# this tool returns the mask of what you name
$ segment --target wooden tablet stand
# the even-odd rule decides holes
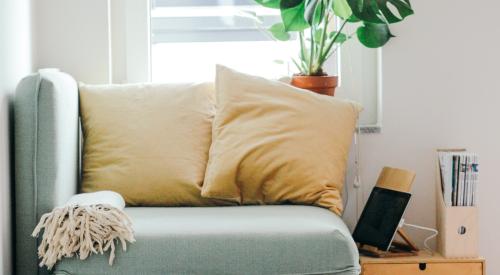
[[[368,245],[364,245],[358,244],[358,249],[360,253],[366,256],[374,257],[379,258],[400,257],[411,256],[417,256],[419,251],[418,248],[404,231],[402,228],[397,230],[397,234],[403,239],[403,242],[397,241],[393,241],[389,250],[388,251],[384,251],[372,246]]]
[[[389,257],[417,256],[419,250],[412,240],[409,237],[402,228],[398,228],[397,233],[404,242],[397,241],[393,241],[389,250],[387,251],[380,250],[376,247],[368,245],[362,245],[358,244],[358,249],[361,254],[368,256],[380,258]],[[379,176],[376,186],[382,188],[403,192],[410,192],[412,184],[415,178],[415,172],[397,168],[388,167],[384,167]]]

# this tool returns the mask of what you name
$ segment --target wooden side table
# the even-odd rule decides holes
[[[418,256],[387,258],[373,258],[362,256],[360,258],[360,262],[362,270],[361,275],[485,275],[485,262],[483,258],[461,259],[447,259],[438,254],[434,254],[433,256],[426,252],[420,252]]]

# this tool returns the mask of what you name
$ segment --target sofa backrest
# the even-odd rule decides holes
[[[69,75],[56,71],[44,71],[25,77],[17,87],[14,105],[14,128],[15,184],[14,188],[15,196],[15,274],[46,274],[47,270],[38,268],[37,249],[37,241],[31,235],[33,229],[43,213],[49,212],[54,207],[63,203],[71,196],[77,192],[79,155],[78,88],[76,81]]]

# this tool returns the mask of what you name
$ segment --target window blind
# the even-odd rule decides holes
[[[270,36],[262,30],[281,20],[280,19],[279,11],[262,7],[251,0],[154,0],[152,4],[151,21],[152,43],[171,43],[194,42],[265,41],[270,41]],[[250,17],[253,15],[258,15],[262,22],[258,23]]]

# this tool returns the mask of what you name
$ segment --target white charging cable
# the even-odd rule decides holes
[[[354,167],[355,169],[353,183],[353,187],[358,193],[361,190],[357,190],[361,187],[360,178],[360,165],[359,161],[360,157],[359,148],[359,142],[358,138],[359,134],[359,123],[357,123],[356,131],[354,133]],[[345,183],[344,205],[344,210],[346,209],[349,201],[349,185]],[[359,216],[360,215],[358,207],[358,198],[356,198],[356,221]],[[345,212],[345,210],[342,214],[342,218]]]
[[[356,124],[356,129],[354,137],[355,153],[354,151],[355,169],[355,173],[353,185],[353,189],[357,192],[355,194],[356,196],[356,221],[360,217],[362,208],[360,203],[364,202],[364,197],[362,185],[361,181],[361,177],[360,150],[360,131],[359,118]]]
[[[426,250],[430,252],[432,256],[434,253],[434,251],[429,247],[428,242],[429,241],[434,238],[438,235],[438,230],[431,228],[418,225],[410,224],[405,222],[404,219],[402,219],[400,228],[401,227],[404,226],[406,226],[422,230],[432,232],[432,234],[425,239],[423,243]]]

